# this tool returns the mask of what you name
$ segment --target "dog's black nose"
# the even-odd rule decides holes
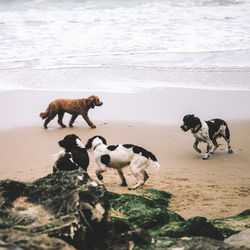
[[[59,141],[58,143],[60,147],[64,147],[64,140]]]

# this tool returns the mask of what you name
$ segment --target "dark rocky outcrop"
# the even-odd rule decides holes
[[[56,237],[62,239],[77,248],[86,249],[91,249],[103,244],[105,240],[107,218],[109,205],[104,186],[93,181],[89,177],[84,171],[76,171],[64,172],[63,171],[53,174],[51,174],[32,183],[22,183],[9,180],[0,182],[0,192],[1,196],[0,205],[0,228],[10,228],[31,233],[42,234],[46,234],[51,237]],[[96,237],[97,233],[100,236]]]
[[[56,238],[52,238],[45,234],[36,234],[25,232],[19,230],[7,229],[1,229],[0,232],[0,249],[4,250],[5,249],[11,249],[22,250],[20,249],[28,250],[32,249],[33,250],[53,249],[54,250],[71,250],[75,249],[75,248],[71,246],[64,241]]]
[[[210,238],[219,240],[223,240],[224,238],[222,233],[210,222],[204,217],[198,217],[198,216],[189,219],[183,222],[174,222],[167,224],[162,227],[153,229],[151,232],[153,235],[166,236],[173,238],[187,237],[196,236],[202,236]]]
[[[152,189],[139,189],[137,194],[119,194],[107,191],[103,185],[90,179],[87,173],[81,170],[54,173],[30,183],[26,183],[9,180],[0,181],[0,248],[7,249],[96,249],[112,250],[117,249],[172,249],[176,248],[187,249],[247,249],[249,241],[239,245],[235,243],[239,239],[248,237],[248,231],[237,236],[239,232],[250,227],[250,210],[245,211],[239,215],[210,221],[203,217],[195,217],[185,220],[179,215],[168,209],[169,201],[171,197],[169,193]],[[229,235],[234,235],[231,242]]]

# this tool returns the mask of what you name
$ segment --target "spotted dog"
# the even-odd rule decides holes
[[[129,190],[133,190],[143,185],[149,177],[145,169],[150,166],[153,166],[158,168],[160,167],[155,156],[150,152],[143,148],[135,145],[129,144],[125,144],[113,145],[107,146],[106,140],[101,136],[94,136],[88,140],[86,145],[86,149],[92,151],[94,154],[95,161],[98,167],[96,174],[99,180],[103,179],[102,173],[106,171],[106,167],[116,169],[122,181],[121,186],[127,186],[126,180],[121,169],[126,166],[130,166],[131,171],[137,180],[137,183],[129,188]]]
[[[57,143],[65,150],[63,152],[59,152],[56,157],[57,157],[57,159],[53,167],[53,172],[56,172],[62,170],[68,171],[75,170],[81,168],[86,171],[89,164],[89,157],[86,149],[84,145],[81,141],[79,137],[74,134],[71,134],[66,136],[61,140]]]
[[[201,153],[201,151],[198,147],[199,142],[203,142],[207,143],[207,150],[205,156],[202,158],[205,160],[209,158],[210,154],[213,154],[219,146],[216,140],[217,138],[222,137],[225,139],[228,145],[228,153],[233,153],[233,150],[231,149],[230,140],[230,134],[228,126],[225,121],[224,121],[220,119],[214,119],[206,121],[202,121],[197,117],[196,117],[192,114],[188,114],[190,115],[185,115],[183,119],[183,124],[181,127],[182,130],[186,132],[190,129],[193,134],[195,138],[195,142],[193,146],[195,150],[199,153]],[[212,151],[213,144],[214,146],[213,150]]]

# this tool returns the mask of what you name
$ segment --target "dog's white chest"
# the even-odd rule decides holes
[[[202,121],[202,123],[201,121],[202,125],[201,129],[198,132],[194,133],[194,137],[202,141],[207,142],[209,139],[209,130],[208,126],[206,122]]]

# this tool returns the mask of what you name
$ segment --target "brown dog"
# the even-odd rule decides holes
[[[94,108],[96,106],[100,106],[103,104],[99,99],[97,96],[93,95],[86,98],[88,99],[83,98],[79,99],[58,99],[51,102],[48,106],[45,112],[40,113],[40,117],[43,119],[47,118],[46,119],[44,123],[44,128],[46,129],[49,122],[57,115],[58,115],[58,122],[61,127],[65,128],[66,126],[62,121],[65,112],[70,113],[72,116],[69,125],[71,127],[73,127],[73,124],[78,115],[82,115],[85,120],[90,127],[92,128],[96,128],[92,121],[91,122],[88,116],[88,112],[90,108]]]

